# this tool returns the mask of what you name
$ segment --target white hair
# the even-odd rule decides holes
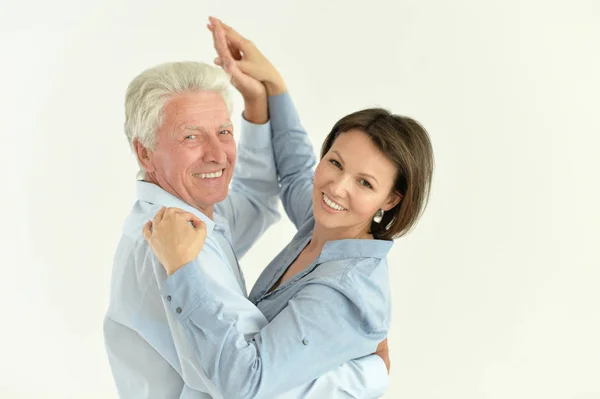
[[[136,139],[148,149],[155,151],[158,131],[163,122],[163,113],[165,105],[172,96],[179,93],[194,91],[209,91],[221,93],[230,114],[232,107],[230,92],[230,76],[220,68],[205,63],[195,62],[172,62],[158,65],[144,71],[132,80],[127,89],[125,100],[125,133],[131,147],[135,151],[133,143]],[[145,174],[141,163],[138,178],[143,179]]]

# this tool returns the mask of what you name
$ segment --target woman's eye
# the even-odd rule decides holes
[[[368,188],[372,188],[372,185],[366,180],[365,179],[361,179],[360,182],[361,186],[362,184],[363,186]]]
[[[331,159],[330,162],[331,163],[335,166],[339,168],[341,168],[341,164],[337,161],[333,159]]]

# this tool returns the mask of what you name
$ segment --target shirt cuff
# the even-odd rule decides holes
[[[363,366],[363,375],[366,381],[368,381],[367,387],[368,387],[365,397],[372,398],[378,398],[384,395],[389,386],[389,376],[387,368],[384,361],[380,356],[373,354],[361,359],[361,366]]]
[[[271,125],[270,120],[263,124],[255,124],[248,121],[242,115],[241,122],[241,134],[238,143],[246,148],[257,149],[271,148]]]
[[[161,288],[161,294],[171,311],[179,321],[185,320],[193,311],[204,303],[211,299],[211,295],[204,277],[201,273],[199,266],[195,260],[184,265],[164,281]]]

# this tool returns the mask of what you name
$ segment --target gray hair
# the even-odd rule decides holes
[[[132,80],[127,89],[125,100],[125,133],[132,149],[135,150],[133,145],[135,138],[143,145],[151,150],[155,150],[158,130],[163,122],[163,111],[168,100],[175,94],[192,91],[213,91],[221,94],[230,113],[232,108],[232,102],[230,96],[230,79],[227,73],[220,68],[205,63],[193,62],[172,62],[158,65],[144,71]],[[141,165],[138,178],[144,178],[145,173]]]

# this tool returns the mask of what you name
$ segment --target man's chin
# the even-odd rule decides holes
[[[226,188],[217,192],[213,192],[209,193],[205,192],[201,193],[196,198],[196,203],[200,203],[204,204],[208,206],[214,205],[225,200],[228,194],[228,186]]]

